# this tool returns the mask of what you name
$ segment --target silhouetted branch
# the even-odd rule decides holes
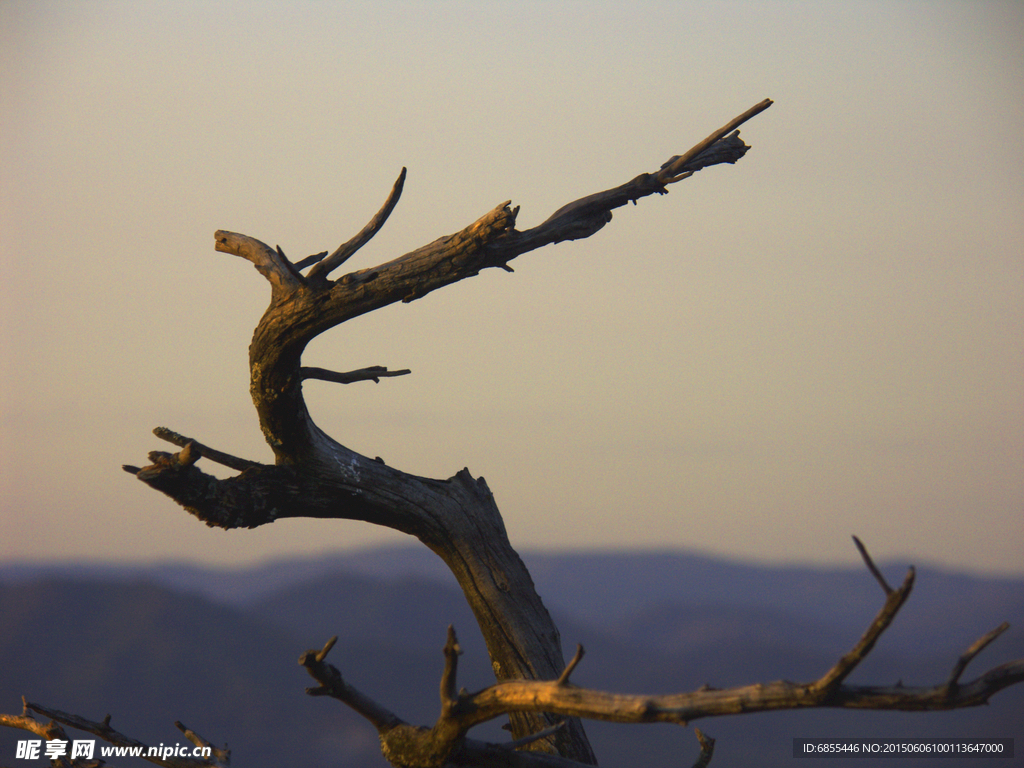
[[[868,569],[881,586],[886,595],[892,594],[893,590],[890,586],[873,561],[866,548],[858,537],[854,535],[852,538]]]
[[[913,586],[915,573],[911,566],[901,587],[896,590],[890,590],[882,608],[853,649],[842,657],[833,668],[821,678],[813,683],[812,688],[815,694],[825,696],[830,692],[835,690],[867,655],[872,649],[880,636],[890,624],[908,597]]]
[[[585,654],[585,650],[582,644],[577,644],[577,649],[574,656],[556,681],[557,685],[567,685],[571,674],[582,660]]]
[[[336,372],[321,368],[311,367],[303,367],[298,371],[303,379],[313,379],[345,384],[361,381],[372,381],[379,383],[380,378],[402,376],[410,374],[412,370],[406,369],[392,371],[382,366],[374,366],[347,372]]]
[[[295,268],[300,270],[319,262],[328,255],[329,251],[323,251],[307,257],[295,263]]]
[[[737,145],[739,126],[769,108],[773,102],[769,99],[765,99],[734,119],[683,154],[672,158],[662,166],[659,178],[665,184],[679,180],[681,173],[690,174],[709,165],[722,162],[733,163],[745,154],[746,148]],[[711,150],[724,143],[728,149],[720,154],[715,154]]]

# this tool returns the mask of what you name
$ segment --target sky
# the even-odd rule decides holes
[[[162,425],[237,456],[270,461],[248,394],[247,345],[270,296],[267,282],[244,260],[214,251],[213,232],[221,228],[257,237],[296,258],[338,246],[378,210],[403,166],[409,169],[403,198],[383,231],[352,260],[352,269],[374,266],[462,228],[506,199],[520,206],[519,229],[535,225],[568,202],[654,170],[765,97],[776,103],[741,129],[750,151],[737,165],[708,168],[661,195],[616,211],[610,225],[591,238],[534,251],[513,261],[514,275],[497,270],[335,328],[310,344],[303,363],[344,371],[371,365],[412,369],[411,376],[346,386],[310,381],[304,388],[314,421],[340,443],[414,474],[446,478],[466,466],[493,489],[514,546],[523,549],[681,549],[767,564],[854,565],[853,533],[880,559],[990,574],[1024,575],[1024,6],[1018,2],[491,2],[150,2],[3,0],[0,11],[0,560],[186,561],[227,566],[404,541],[400,534],[360,522],[286,520],[251,531],[213,531],[120,469],[168,446],[150,433]]]

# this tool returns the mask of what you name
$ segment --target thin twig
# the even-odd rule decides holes
[[[881,635],[888,627],[908,597],[913,586],[915,575],[914,569],[910,568],[906,577],[899,589],[890,591],[883,606],[856,645],[846,654],[821,678],[810,686],[815,693],[826,696],[837,688],[842,682],[870,652]]]
[[[411,373],[410,369],[404,369],[392,371],[383,366],[372,366],[366,368],[345,372],[338,372],[316,367],[301,367],[298,372],[302,379],[313,379],[345,384],[363,381],[372,381],[379,384],[380,378],[403,376]]]
[[[323,251],[319,253],[311,255],[295,263],[294,265],[296,269],[300,270],[319,262],[328,255],[329,251]]]
[[[226,748],[220,748],[215,745],[192,730],[179,721],[175,721],[175,725],[191,743],[198,747],[207,748],[211,749],[211,756],[215,758],[220,763],[227,765],[230,761],[230,750]],[[104,722],[109,728],[109,714]]]
[[[715,739],[708,736],[702,732],[699,728],[695,728],[696,736],[701,747],[701,753],[692,768],[707,768],[713,756],[715,744]]]
[[[567,685],[570,675],[581,661],[585,654],[585,650],[582,644],[577,644],[577,649],[574,655],[555,683],[560,686]]]
[[[142,742],[118,732],[109,726],[109,716],[99,723],[87,719],[79,716],[43,706],[26,702],[27,708],[64,725],[92,734],[115,746],[140,748],[143,760],[172,768],[208,768],[225,765],[228,761],[230,752],[226,750],[215,750],[211,745],[211,759],[199,759],[169,756],[165,757],[149,756],[149,746]]]
[[[328,640],[320,651],[316,654],[315,658],[317,662],[323,662],[338,640],[338,636],[334,635]]]
[[[231,455],[204,445],[193,439],[182,435],[164,427],[158,427],[153,430],[154,435],[161,439],[180,447],[185,448],[191,444],[194,448],[198,450],[202,457],[239,471],[243,471],[260,465],[260,463]]]
[[[323,660],[338,638],[334,637],[322,648],[309,650],[300,655],[299,662],[319,684],[316,688],[306,688],[307,695],[316,696],[328,696],[344,703],[370,722],[380,731],[404,723],[397,715],[360,692],[345,681],[338,669]]]
[[[717,142],[726,137],[744,123],[769,108],[774,102],[770,99],[765,99],[708,136],[685,153],[673,158],[665,164],[656,176],[664,184],[679,180],[678,177],[685,166]]]
[[[858,537],[854,535],[852,538],[866,565],[869,570],[882,587],[887,595],[891,594],[893,590],[889,585],[879,570],[875,565],[866,548]]]
[[[502,745],[504,747],[511,750],[515,750],[533,743],[553,735],[565,727],[566,722],[564,720],[550,727],[524,737]]]
[[[970,662],[986,647],[1010,627],[1009,623],[1005,622],[984,635],[972,644],[958,659],[947,682],[947,686],[951,688],[958,685],[960,677]]]

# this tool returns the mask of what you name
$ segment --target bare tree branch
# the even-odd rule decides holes
[[[308,275],[309,280],[325,280],[328,274],[341,265],[353,255],[375,235],[384,225],[400,198],[403,189],[406,176],[406,168],[403,167],[384,205],[365,227],[354,237],[342,245],[323,261],[315,265]]]
[[[377,726],[385,752],[395,765],[417,768],[436,768],[448,761],[459,764],[467,732],[476,725],[509,713],[531,711],[624,723],[668,722],[685,725],[697,719],[713,716],[814,707],[867,709],[944,710],[980,705],[1007,686],[1024,681],[1024,659],[996,667],[970,683],[961,686],[956,682],[968,662],[1005,630],[1006,624],[983,636],[960,657],[948,682],[924,689],[898,686],[844,686],[841,682],[868,653],[908,597],[915,576],[912,568],[899,589],[890,591],[880,611],[856,646],[819,679],[808,684],[782,681],[721,690],[706,687],[691,693],[652,696],[613,694],[569,685],[568,676],[583,657],[582,645],[561,676],[550,681],[518,680],[498,683],[475,693],[455,692],[459,648],[453,627],[449,627],[444,652],[446,660],[441,685],[442,712],[432,728],[382,722],[381,717],[369,718]],[[336,687],[341,674],[321,658],[316,665],[308,663],[309,650],[301,662],[336,697],[359,711],[370,708],[348,687]],[[695,766],[706,766],[713,755],[714,740],[697,731],[702,750]],[[868,564],[872,563],[864,547],[859,546]]]
[[[421,766],[488,766],[492,768],[581,768],[588,764],[541,752],[526,752],[517,750],[551,738],[567,725],[565,721],[513,742],[497,744],[471,740],[451,729],[452,719],[450,711],[445,715],[446,705],[442,704],[441,728],[430,729],[411,725],[346,682],[337,668],[325,661],[326,655],[334,644],[335,636],[320,650],[309,650],[300,657],[299,662],[320,685],[306,689],[307,694],[315,696],[329,696],[347,705],[375,726],[381,741],[383,754],[393,765],[414,768]],[[450,628],[445,648],[446,666],[442,681],[442,700],[449,704],[459,701],[462,695],[449,690],[448,679],[454,687],[454,667],[449,668],[448,660],[458,655],[454,631]]]
[[[181,721],[175,721],[175,725],[189,741],[197,747],[210,749],[213,764],[227,766],[230,762],[230,750],[226,748],[218,748],[209,741],[187,727]]]
[[[307,257],[295,263],[294,265],[297,270],[301,270],[307,267],[318,263],[328,255],[329,251],[323,251]]]
[[[179,722],[174,723],[194,745],[211,749],[211,757],[207,759],[150,755],[150,747],[142,742],[120,733],[110,726],[110,715],[106,716],[101,723],[23,700],[23,715],[17,716],[0,714],[0,725],[28,730],[47,740],[58,739],[69,742],[67,734],[57,723],[94,735],[113,746],[140,749],[138,756],[149,762],[169,768],[226,768],[230,759],[230,750],[215,747]],[[91,760],[70,760],[62,757],[56,764],[73,768],[85,768],[101,765],[103,761]],[[43,723],[30,716],[30,710],[50,719],[48,723]]]
[[[705,735],[699,728],[695,728],[695,733],[701,748],[701,752],[698,758],[695,762],[693,768],[706,768],[710,763],[713,756],[716,740]]]
[[[264,277],[272,284],[272,301],[276,301],[293,292],[304,284],[304,280],[292,267],[282,253],[253,238],[235,233],[219,231],[215,236],[215,250],[235,255],[249,260]]]
[[[882,608],[853,649],[842,657],[832,669],[813,684],[813,692],[817,695],[826,696],[841,684],[872,649],[880,636],[888,627],[908,597],[913,586],[915,574],[914,569],[910,568],[904,582],[898,590],[890,591]]]
[[[254,467],[259,466],[259,462],[249,460],[233,456],[205,445],[193,439],[182,435],[164,427],[158,427],[153,430],[154,435],[172,444],[183,448],[191,444],[194,450],[198,451],[198,456],[207,459],[236,470],[241,471]]]
[[[894,709],[947,709],[982,704],[997,691],[1024,680],[1024,660],[1005,664],[964,685],[959,682],[965,668],[1004,628],[988,633],[959,657],[946,683],[930,688],[848,686],[844,682],[872,648],[908,598],[915,578],[912,567],[898,590],[889,586],[858,539],[853,540],[886,595],[885,603],[858,643],[818,680],[802,684],[781,681],[721,691],[708,688],[673,696],[622,696],[576,688],[568,679],[583,657],[582,646],[566,666],[559,635],[507,533],[487,483],[464,469],[443,481],[408,475],[346,448],[315,426],[301,390],[306,378],[345,383],[408,374],[377,366],[344,373],[301,366],[301,357],[309,341],[338,324],[393,303],[412,301],[492,267],[511,271],[510,260],[546,245],[589,237],[609,223],[615,209],[653,194],[666,195],[668,187],[711,165],[736,162],[750,149],[739,137],[738,127],[773,104],[766,98],[685,152],[621,185],[568,203],[531,230],[516,230],[518,208],[505,201],[463,229],[375,267],[353,271],[332,281],[327,278],[380,230],[401,196],[406,174],[404,167],[382,208],[357,235],[328,256],[326,251],[292,264],[283,252],[246,235],[217,231],[215,248],[250,260],[272,285],[271,304],[257,325],[249,351],[250,389],[260,426],[276,458],[273,467],[225,454],[165,429],[156,433],[182,449],[177,453],[151,452],[149,466],[124,468],[213,527],[256,527],[286,517],[353,519],[386,526],[416,537],[445,561],[460,584],[486,640],[497,684],[473,694],[456,690],[458,642],[450,628],[441,683],[441,714],[432,728],[412,726],[351,687],[325,658],[334,642],[303,655],[300,661],[320,684],[308,693],[340,699],[376,726],[385,756],[396,765],[440,767],[446,761],[461,765],[569,766],[596,762],[577,717],[630,722],[686,722],[707,716],[807,707]],[[468,740],[465,733],[477,723],[508,714],[517,749]],[[202,456],[240,471],[227,480],[209,476],[195,465]],[[697,731],[703,749],[696,765],[707,765],[714,743]]]
[[[725,139],[735,131],[735,135],[739,135],[737,129],[744,123],[769,108],[773,102],[769,99],[765,99],[711,134],[704,140],[682,155],[673,157],[662,166],[660,177],[663,183],[669,183],[684,172],[693,172],[709,165],[722,162],[735,162],[738,157],[730,159],[718,159],[713,157],[709,151],[715,145]]]
[[[888,595],[894,591],[889,585],[884,577],[874,563],[867,550],[861,541],[857,536],[851,536],[866,565],[870,572],[880,584],[883,590]]]
[[[999,636],[1008,629],[1010,625],[1005,622],[980,638],[968,648],[958,659],[947,681],[947,688],[952,690],[959,685],[959,680],[967,666],[979,653]]]
[[[585,650],[582,644],[577,644],[577,649],[574,656],[556,681],[557,685],[568,685],[570,676],[575,669],[582,660],[585,654]]]
[[[39,721],[30,715],[31,705],[22,696],[23,709],[21,715],[9,715],[0,713],[0,725],[28,731],[46,740],[58,739],[67,740],[67,735],[53,719],[48,722]]]
[[[540,740],[545,739],[553,735],[565,725],[565,721],[561,721],[555,725],[538,732],[514,741],[501,745],[503,748],[513,750],[526,746]]]
[[[345,682],[340,672],[325,661],[327,655],[333,647],[338,638],[334,635],[321,650],[308,650],[300,656],[299,662],[319,684],[316,688],[306,688],[306,694],[313,696],[328,696],[338,700],[350,707],[370,722],[379,730],[387,730],[404,723],[397,715],[373,701]]]
[[[379,383],[380,378],[402,376],[412,373],[409,369],[390,371],[385,366],[374,366],[347,372],[336,372],[320,368],[310,367],[301,367],[299,373],[303,379],[314,379],[346,384],[361,381],[372,381]]]

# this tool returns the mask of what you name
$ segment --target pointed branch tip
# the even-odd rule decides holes
[[[855,534],[852,538],[868,569],[879,583],[887,595],[892,594],[893,590],[879,570],[875,565],[866,548],[858,537]]]
[[[710,763],[713,756],[716,740],[703,733],[699,728],[695,728],[695,733],[701,748],[701,753],[697,760],[694,764],[694,768],[706,768]]]
[[[561,687],[567,685],[571,674],[582,660],[585,654],[585,650],[582,644],[577,644],[577,649],[575,654],[557,680],[556,685]]]
[[[959,684],[959,679],[970,662],[985,648],[1007,630],[1011,627],[1008,622],[1005,622],[994,629],[982,636],[969,647],[958,659],[954,666],[947,683],[947,688],[952,688]]]
[[[338,640],[338,636],[334,636],[329,639],[321,650],[315,656],[316,661],[323,662]]]
[[[352,238],[340,246],[332,253],[324,259],[315,264],[309,272],[309,278],[324,278],[350,258],[379,232],[396,206],[401,196],[407,172],[407,168],[403,167],[389,195],[384,204],[374,217]]]
[[[500,745],[504,748],[510,750],[517,750],[523,747],[546,738],[555,734],[566,726],[567,721],[563,720],[558,723],[550,727],[505,744]]]

